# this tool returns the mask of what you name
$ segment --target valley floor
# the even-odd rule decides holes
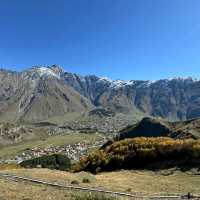
[[[105,142],[105,138],[103,135],[99,134],[94,134],[74,133],[69,133],[65,134],[62,134],[50,136],[43,139],[39,138],[29,141],[24,141],[20,143],[10,145],[0,148],[0,163],[18,163],[24,160],[27,160],[32,158],[50,154],[59,153],[65,154],[67,156],[71,159],[74,160],[79,160],[79,157],[85,154],[91,149],[98,147],[96,146],[100,146]]]
[[[53,183],[59,183],[63,185],[68,185],[75,181],[81,186],[88,187],[105,189],[109,190],[118,191],[136,194],[141,195],[159,195],[182,194],[180,195],[187,194],[189,191],[193,194],[200,194],[200,176],[192,171],[183,172],[171,169],[172,170],[165,170],[156,172],[144,170],[124,170],[116,172],[108,172],[95,175],[90,174],[85,172],[75,173],[65,172],[53,170],[43,169],[13,169],[11,170],[4,170],[0,171],[0,172],[5,173],[13,174],[21,176],[33,178],[41,180],[46,180]],[[48,186],[39,185],[23,182],[17,182],[0,178],[0,199],[3,200],[20,200],[33,200],[31,199],[44,200],[56,199],[58,200],[67,199],[71,199],[74,193],[78,193],[76,192],[56,189]],[[83,183],[83,179],[88,179],[90,183]]]

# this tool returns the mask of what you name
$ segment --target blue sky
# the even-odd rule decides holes
[[[82,74],[95,74],[101,76],[105,76],[115,79],[157,79],[175,76],[187,76],[200,77],[200,0],[16,0],[0,0],[0,66],[6,68],[17,70],[22,70],[34,65],[45,65],[58,64],[64,67],[66,71],[76,72]]]

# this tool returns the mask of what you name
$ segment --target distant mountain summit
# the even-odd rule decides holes
[[[75,113],[82,114],[97,108],[102,108],[108,110],[113,113],[123,113],[125,116],[131,113],[134,119],[134,113],[138,112],[143,116],[152,116],[165,118],[172,121],[183,120],[200,117],[200,80],[191,78],[180,78],[164,79],[156,81],[148,81],[132,80],[128,81],[118,80],[111,80],[107,78],[98,77],[94,75],[83,76],[76,74],[64,71],[63,68],[57,65],[51,66],[35,66],[21,72],[13,72],[9,70],[0,69],[0,121],[38,121],[45,120],[57,116],[63,116],[70,113]]]
[[[92,108],[93,106],[88,99],[81,95],[72,88],[64,83],[60,78],[62,72],[54,66],[52,67],[34,67],[25,71],[18,73],[12,73],[4,71],[0,71],[0,82],[1,86],[0,95],[0,119],[3,121],[20,121],[31,122],[40,121],[48,118],[54,116],[64,115],[65,113],[72,112],[80,112],[85,111]]]
[[[61,67],[57,65],[53,65],[48,68],[50,69],[55,73],[60,76],[60,75],[64,73],[64,69]]]

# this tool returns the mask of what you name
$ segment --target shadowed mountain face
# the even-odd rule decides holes
[[[82,113],[87,112],[98,107],[109,110],[112,113],[120,113],[127,114],[139,112],[144,116],[148,115],[165,118],[172,121],[183,120],[200,117],[200,81],[189,78],[182,79],[178,78],[161,80],[153,82],[147,81],[123,81],[119,80],[113,81],[106,78],[100,78],[96,76],[80,76],[76,74],[66,72],[56,64],[49,67],[39,66],[20,72],[15,72],[4,70],[0,70],[0,121],[41,121],[56,116],[61,116],[70,113]],[[102,114],[100,111],[98,114]]]
[[[200,120],[198,119],[179,122],[172,122],[166,121],[162,119],[156,119],[148,117],[144,118],[138,123],[134,125],[126,127],[125,129],[121,130],[118,138],[117,139],[121,140],[126,138],[143,137],[169,137],[179,139],[191,138],[195,139],[200,138]]]

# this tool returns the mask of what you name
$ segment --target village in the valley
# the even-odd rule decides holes
[[[87,152],[91,150],[92,149],[97,148],[101,146],[103,142],[102,141],[96,141],[96,142],[92,144],[87,142],[88,141],[84,141],[74,144],[69,144],[61,146],[56,146],[40,147],[36,147],[29,149],[27,149],[21,153],[17,155],[13,158],[8,159],[0,158],[0,164],[17,163],[19,163],[25,160],[28,160],[34,158],[40,157],[46,155],[57,154],[61,154],[65,155],[73,161],[78,161],[80,158],[81,157],[87,154]]]

